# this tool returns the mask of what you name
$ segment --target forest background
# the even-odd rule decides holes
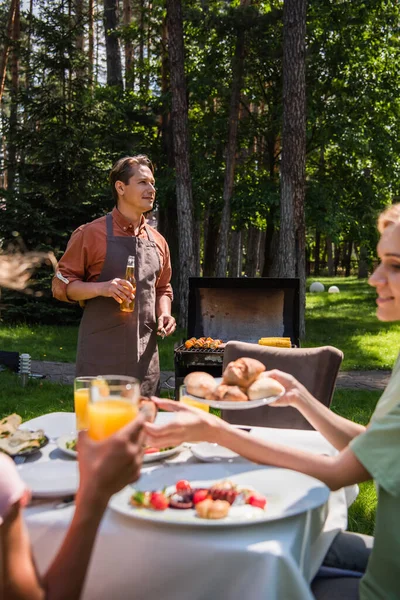
[[[267,2],[201,0],[105,0],[103,5],[94,0],[7,0],[0,8],[0,91],[1,95],[0,202],[0,237],[3,249],[53,250],[59,259],[74,228],[109,211],[113,207],[107,176],[116,158],[139,153],[148,153],[156,167],[158,228],[171,246],[175,307],[182,325],[186,324],[187,280],[189,275],[220,276],[300,276],[304,288],[306,275],[367,275],[375,258],[376,216],[385,205],[400,200],[400,28],[400,6],[397,1],[272,0]],[[3,290],[2,320],[60,324],[77,323],[81,310],[52,300],[50,290],[51,270],[46,266],[36,274],[41,296],[27,296]]]

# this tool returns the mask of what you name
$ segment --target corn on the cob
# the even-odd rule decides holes
[[[291,339],[288,337],[264,337],[259,339],[258,343],[259,345],[268,346],[278,347],[289,348],[291,347]]]

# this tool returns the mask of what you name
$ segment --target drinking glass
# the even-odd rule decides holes
[[[89,391],[91,382],[95,377],[86,376],[84,377],[77,377],[74,381],[74,403],[76,418],[76,427],[78,431],[83,430],[88,428],[87,408],[89,401]]]
[[[118,376],[109,375],[96,377],[91,381],[90,390],[90,398],[88,406],[88,431],[91,438],[98,441],[105,439],[136,418],[138,412],[140,393],[140,385],[139,380],[128,376]]]
[[[179,391],[179,401],[183,403],[184,404],[198,408],[206,412],[210,412],[210,408],[207,404],[200,402],[195,401],[194,399],[186,395],[186,389],[184,385],[181,385]]]

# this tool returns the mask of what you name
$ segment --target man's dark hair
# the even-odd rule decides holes
[[[135,173],[136,166],[143,165],[149,168],[154,175],[154,168],[152,163],[146,155],[137,155],[135,156],[130,156],[124,157],[116,161],[110,173],[109,178],[111,185],[113,197],[117,204],[118,196],[115,186],[116,181],[122,181],[126,186],[129,182],[129,180]]]

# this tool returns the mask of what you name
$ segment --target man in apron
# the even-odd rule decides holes
[[[143,155],[119,159],[109,174],[116,206],[111,213],[80,227],[72,234],[65,253],[61,259],[52,285],[53,295],[60,300],[70,302],[78,301],[85,306],[79,332],[76,365],[76,376],[105,375],[130,375],[138,378],[142,383],[141,391],[145,396],[157,393],[160,375],[157,342],[157,333],[163,336],[170,335],[176,328],[175,320],[171,314],[172,290],[170,283],[171,269],[169,249],[166,241],[155,229],[146,224],[144,213],[152,210],[155,198],[153,167],[149,159]],[[128,256],[135,256],[136,295],[131,284],[124,279]],[[120,311],[120,304],[135,297],[135,309],[132,313]]]

